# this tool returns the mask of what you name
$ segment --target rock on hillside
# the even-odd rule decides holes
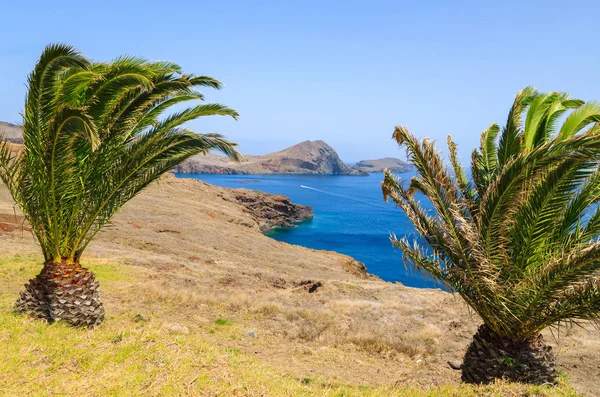
[[[322,140],[312,141],[307,140],[284,150],[260,156],[246,156],[246,161],[241,163],[230,162],[226,157],[213,154],[195,156],[175,168],[175,172],[185,173],[234,174],[319,174],[342,175],[367,175],[357,168],[346,165],[340,158],[334,149]]]
[[[4,140],[15,143],[23,143],[22,131],[21,127],[17,125],[1,121],[0,122],[0,137],[3,137]]]
[[[232,197],[235,201],[243,206],[258,223],[259,227],[262,232],[267,232],[273,228],[282,227],[293,227],[295,224],[304,220],[313,218],[312,207],[293,203],[285,195],[276,195],[248,189],[226,189],[230,194],[222,197],[226,200]]]
[[[413,170],[413,166],[408,163],[396,158],[385,157],[387,158],[383,158],[374,160],[367,160],[359,161],[356,165],[359,169],[365,172],[382,172],[387,169],[394,173],[398,173],[407,172]]]

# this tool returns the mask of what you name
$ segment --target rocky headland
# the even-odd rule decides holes
[[[307,140],[283,150],[259,156],[247,155],[242,163],[234,163],[224,156],[214,154],[194,156],[176,167],[174,171],[178,173],[221,174],[313,174],[336,175],[352,175],[363,176],[368,174],[355,167],[349,166],[343,162],[335,150],[322,140],[311,141]]]
[[[284,227],[293,227],[298,223],[313,218],[312,207],[293,203],[286,196],[266,193],[260,191],[245,189],[229,189],[223,188],[224,193],[219,196],[225,200],[233,201],[242,205],[247,211],[257,222],[260,230],[265,233],[275,228]]]

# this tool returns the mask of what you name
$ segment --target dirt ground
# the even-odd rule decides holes
[[[174,322],[188,320],[200,326],[215,317],[233,319],[244,327],[247,337],[228,341],[218,340],[284,373],[325,377],[348,383],[367,385],[393,384],[424,387],[459,384],[461,372],[452,370],[446,362],[460,360],[480,322],[475,314],[470,314],[460,298],[439,290],[409,288],[362,274],[358,263],[351,258],[337,253],[313,250],[276,241],[261,234],[257,223],[241,206],[225,199],[230,192],[195,180],[167,177],[127,204],[115,218],[113,225],[102,231],[86,253],[88,258],[100,259],[154,270],[151,276],[141,279],[136,287],[151,292],[161,302],[179,301],[178,312],[168,313]],[[578,391],[591,396],[600,395],[597,388],[600,377],[600,333],[590,326],[544,332],[547,342],[555,348],[560,370]],[[12,200],[4,188],[0,187],[0,251],[3,256],[19,253],[37,252],[37,248],[21,217],[15,215]],[[147,315],[152,316],[152,310],[169,310],[159,306],[135,301],[135,290],[122,297],[105,297],[112,307],[118,307],[118,299],[127,299]]]

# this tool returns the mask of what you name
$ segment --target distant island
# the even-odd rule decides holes
[[[345,164],[334,149],[324,141],[320,140],[311,141],[307,140],[280,151],[258,156],[246,155],[246,161],[241,163],[233,163],[227,157],[215,154],[197,155],[191,158],[174,168],[175,173],[197,174],[308,174],[365,176],[371,173],[381,172],[386,168],[396,173],[406,172],[412,170],[412,166],[402,160],[394,158],[387,158],[360,161],[353,166]],[[0,134],[5,140],[15,143],[23,143],[21,126],[0,121]]]
[[[365,172],[372,173],[377,173],[382,172],[387,169],[394,173],[399,173],[411,171],[415,168],[408,163],[396,158],[387,157],[381,159],[371,160],[367,160],[359,161],[356,165],[360,170]]]
[[[413,169],[410,165],[398,159],[388,158],[377,160],[368,160],[362,161],[353,166],[345,164],[334,149],[324,141],[320,140],[311,141],[307,140],[280,151],[258,156],[246,155],[246,161],[241,163],[234,163],[224,156],[214,154],[194,156],[181,164],[173,170],[178,173],[217,174],[313,174],[334,175],[345,175],[366,176],[370,172],[382,172],[386,167],[395,172],[405,172]]]
[[[245,155],[246,161],[241,163],[234,163],[224,156],[214,154],[204,155],[197,155],[187,160],[175,168],[175,172],[182,173],[219,174],[318,174],[341,175],[367,175],[367,173],[355,167],[350,166],[344,163],[333,148],[321,140],[311,141],[307,140],[280,151],[259,156]]]

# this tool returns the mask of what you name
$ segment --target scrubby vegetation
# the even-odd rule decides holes
[[[600,320],[600,210],[598,206],[600,199],[600,105],[570,98],[567,94],[555,92],[543,94],[528,86],[517,95],[504,128],[494,124],[481,134],[481,148],[472,152],[471,179],[459,163],[456,145],[448,138],[451,168],[446,167],[433,142],[426,139],[420,141],[404,127],[396,127],[393,137],[399,145],[406,147],[410,162],[416,167],[417,173],[408,186],[388,172],[382,185],[385,198],[391,198],[409,217],[421,237],[413,242],[392,236],[392,243],[402,250],[405,259],[423,273],[440,281],[458,293],[484,321],[467,351],[462,367],[464,382],[487,383],[500,378],[537,384],[556,383],[554,356],[540,334],[543,329],[566,322]],[[431,213],[419,203],[417,193],[422,194],[434,207]]]

